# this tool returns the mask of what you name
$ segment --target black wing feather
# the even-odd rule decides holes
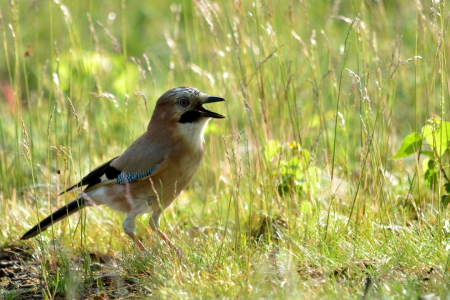
[[[96,184],[101,182],[101,178],[104,174],[109,179],[116,178],[117,176],[121,171],[117,170],[109,165],[118,157],[116,157],[101,165],[90,172],[89,174],[82,178],[82,180],[78,183],[68,188],[60,194],[58,195],[61,195],[74,189],[77,187],[81,187],[85,185],[89,185],[87,186],[90,187]]]

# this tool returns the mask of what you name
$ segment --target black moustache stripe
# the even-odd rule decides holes
[[[193,123],[197,122],[200,118],[201,117],[201,113],[197,111],[191,111],[193,110],[189,111],[188,111],[182,114],[179,121],[177,122],[182,123]]]

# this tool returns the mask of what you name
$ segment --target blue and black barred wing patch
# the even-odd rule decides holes
[[[130,184],[135,182],[141,179],[149,176],[155,172],[159,166],[160,165],[155,165],[157,166],[154,166],[145,172],[141,173],[136,173],[128,174],[124,172],[120,172],[117,177],[117,181],[119,184],[123,184],[128,183]]]
[[[81,187],[87,185],[85,192],[96,188],[105,185],[116,182],[120,184],[130,183],[130,184],[149,176],[153,174],[157,169],[159,165],[154,166],[148,170],[142,173],[134,173],[128,174],[115,168],[110,164],[118,157],[116,157],[96,168],[82,179],[80,182],[70,187],[60,194],[61,195],[76,188],[77,187]]]

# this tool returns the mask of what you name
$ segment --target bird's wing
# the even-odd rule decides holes
[[[111,183],[122,184],[130,184],[139,180],[147,179],[149,177],[159,169],[165,158],[164,152],[158,144],[153,142],[144,136],[141,136],[121,155],[112,159],[96,168],[87,175],[78,183],[70,187],[60,194],[60,195],[79,187],[87,185],[85,192],[92,190]]]
[[[119,184],[132,183],[138,180],[146,179],[159,169],[167,156],[167,147],[165,147],[163,142],[155,138],[151,138],[144,134],[139,138],[121,155],[111,163],[111,167],[121,171],[117,176],[117,181]]]
[[[116,157],[101,165],[93,170],[88,174],[78,183],[68,188],[59,195],[61,195],[78,187],[82,187],[83,186],[88,185],[87,189],[88,188],[102,182],[102,175],[106,179],[112,179],[116,177],[121,172],[110,166],[110,164],[118,157]]]
[[[111,164],[119,157],[116,157],[96,168],[87,175],[78,183],[70,187],[64,191],[59,195],[61,195],[76,188],[77,187],[81,187],[87,185],[85,192],[86,192],[111,183],[124,184],[130,184],[135,182],[139,180],[147,179],[149,177],[159,168],[160,164],[158,163],[154,164],[153,166],[146,170],[133,172],[128,172],[119,170]]]

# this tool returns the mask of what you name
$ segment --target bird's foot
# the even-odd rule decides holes
[[[175,251],[177,255],[180,262],[181,264],[182,258],[182,252],[181,247],[177,247],[159,228],[157,231],[161,238]]]
[[[139,249],[143,252],[147,252],[147,249],[146,248],[142,243],[135,235],[134,233],[127,233],[134,242],[135,242]]]

